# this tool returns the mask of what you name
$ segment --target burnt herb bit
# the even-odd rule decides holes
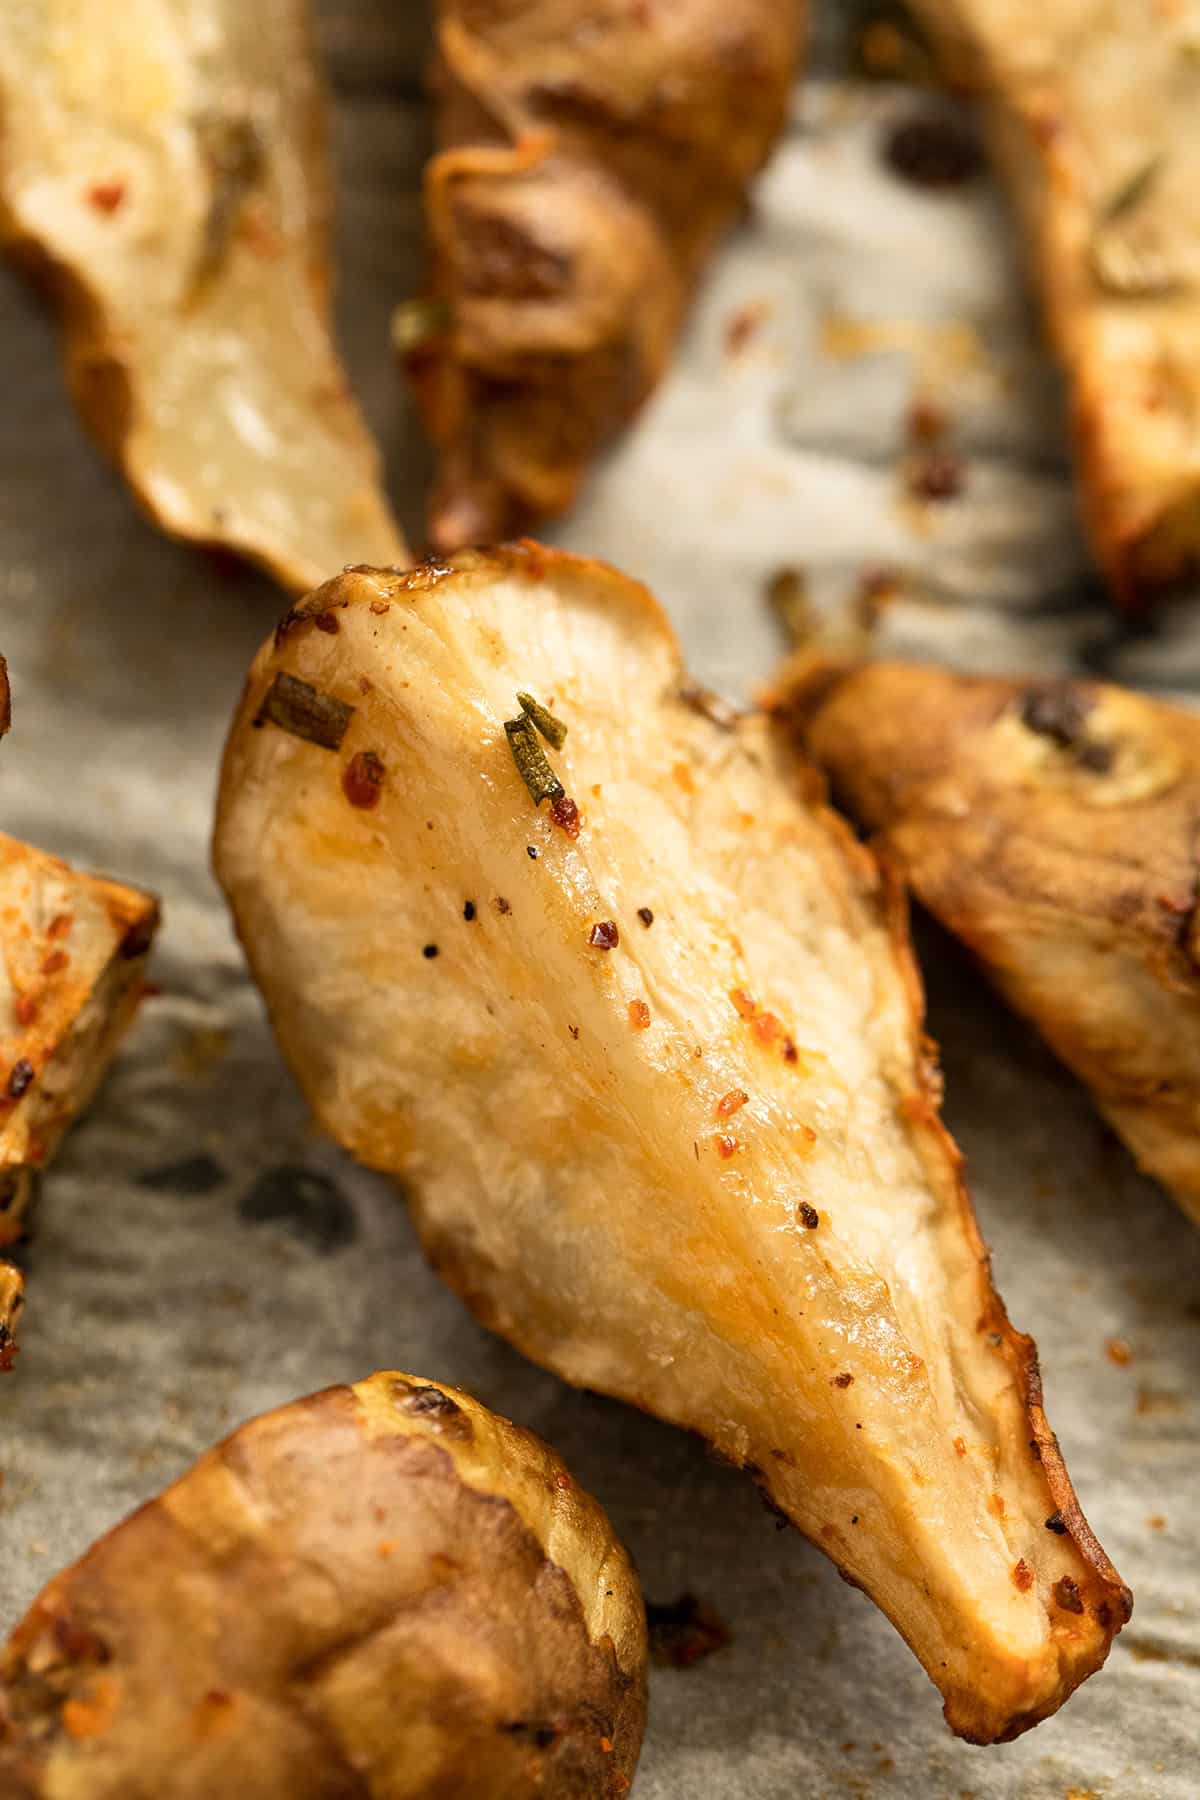
[[[6,1090],[8,1096],[12,1099],[19,1099],[33,1082],[35,1073],[33,1066],[27,1059],[21,1058],[14,1064],[9,1075]]]
[[[619,944],[619,928],[613,920],[594,923],[589,932],[588,941],[590,945],[606,951],[612,950]]]
[[[637,912],[637,916],[645,928],[649,928],[654,923],[654,915],[652,910],[648,907],[640,907]]]
[[[1084,1613],[1084,1603],[1077,1583],[1071,1576],[1063,1576],[1054,1585],[1054,1597],[1060,1608],[1071,1613],[1080,1614]]]
[[[470,922],[474,921],[476,917],[476,907],[474,901],[468,900],[464,903],[463,914],[464,921]]]
[[[535,804],[539,805],[546,799],[557,802],[565,798],[565,789],[549,764],[539,742],[535,728],[527,717],[523,716],[519,719],[505,722],[504,729],[515,764]]]
[[[257,727],[269,722],[302,739],[329,750],[340,748],[355,708],[283,671],[277,673],[252,723]]]
[[[1058,1535],[1063,1535],[1067,1533],[1068,1527],[1060,1511],[1055,1511],[1050,1517],[1045,1520],[1045,1528]]]
[[[801,1202],[798,1209],[802,1223],[807,1229],[812,1230],[819,1226],[820,1218],[818,1211],[808,1202]]]
[[[352,757],[342,776],[342,787],[348,801],[357,808],[370,810],[376,806],[381,794],[385,773],[385,765],[375,752],[369,750],[358,752]]]
[[[567,735],[567,726],[527,692],[517,692],[517,699],[525,715],[536,727],[542,736],[555,750],[560,750],[565,742]]]
[[[390,334],[393,351],[399,358],[407,358],[448,334],[453,322],[453,315],[449,303],[445,299],[416,297],[398,304],[392,313]]]

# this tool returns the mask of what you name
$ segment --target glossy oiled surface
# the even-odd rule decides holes
[[[1097,1124],[1091,1103],[1000,1006],[947,938],[922,939],[953,1130],[968,1154],[973,1194],[1014,1318],[1036,1329],[1051,1414],[1092,1523],[1138,1597],[1103,1675],[1020,1741],[982,1752],[949,1737],[928,1681],[884,1617],[795,1532],[780,1532],[746,1475],[718,1466],[694,1439],[617,1403],[573,1391],[477,1326],[426,1264],[392,1188],[313,1135],[297,1088],[281,1065],[206,870],[213,778],[233,696],[280,607],[277,590],[171,547],[138,519],[64,403],[56,337],[21,281],[0,273],[2,558],[0,588],[18,724],[0,751],[6,830],[162,891],[169,905],[154,977],[165,986],[44,1186],[21,1371],[0,1393],[0,1612],[15,1622],[50,1575],[245,1417],[377,1367],[435,1370],[556,1443],[586,1488],[602,1497],[654,1600],[692,1589],[727,1620],[732,1645],[689,1670],[657,1669],[634,1800],[790,1800],[807,1792],[898,1800],[1061,1800],[1072,1788],[1136,1800],[1193,1800],[1198,1675],[1193,1665],[1196,1301],[1200,1294],[1200,1239]],[[1107,628],[1108,601],[1063,590],[1081,564],[1059,440],[1002,233],[1003,207],[985,182],[955,197],[904,190],[874,159],[881,122],[921,102],[915,93],[810,92],[805,132],[789,135],[749,229],[721,260],[656,410],[597,480],[569,541],[640,570],[667,602],[697,674],[739,693],[770,673],[781,647],[761,584],[780,563],[802,562],[819,594],[842,597],[863,560],[910,559],[938,582],[936,605],[914,593],[886,614],[888,641],[922,642],[977,666],[1054,668]],[[414,85],[424,43],[419,12],[382,0],[335,0],[321,8],[323,41],[332,54],[342,191],[339,298],[345,351],[376,432],[387,446],[406,523],[418,521],[419,431],[406,431],[387,347],[388,309],[418,283],[419,174],[428,125]],[[821,358],[805,322],[815,310],[853,306],[872,315],[966,316],[1014,351],[971,387],[967,488],[917,539],[890,508],[879,411],[851,404],[858,373],[871,373],[899,429],[909,392],[902,354],[856,362]],[[1197,665],[1184,616],[1175,635],[1134,651],[1185,685]],[[757,340],[735,359],[722,348],[729,316],[764,295],[777,303]],[[264,1223],[248,1202],[266,1173],[302,1168]],[[800,442],[820,403],[825,449]],[[151,634],[146,623],[166,600],[172,629]],[[1128,1341],[1131,1361],[1111,1361],[1108,1340]]]

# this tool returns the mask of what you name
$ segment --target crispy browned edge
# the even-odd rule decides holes
[[[69,265],[52,256],[39,239],[24,230],[5,202],[0,182],[0,246],[46,296],[60,315],[66,383],[82,420],[103,453],[120,468],[136,507],[155,527],[180,542],[215,550],[232,549],[221,536],[169,528],[146,496],[126,455],[126,445],[135,418],[132,389],[120,343],[108,330],[101,301],[86,279]],[[308,16],[306,32],[316,94],[313,116],[304,125],[312,214],[310,233],[315,253],[308,257],[309,279],[317,307],[327,314],[330,306],[332,202],[327,160],[328,89],[317,52],[314,23]],[[244,548],[233,551],[293,592],[299,584],[287,564]],[[4,155],[3,109],[0,105],[0,164]],[[312,178],[314,168],[323,171],[319,185]]]
[[[999,1335],[1028,1420],[1030,1452],[1042,1466],[1053,1505],[1075,1547],[1102,1592],[1095,1614],[1103,1635],[1096,1657],[1059,1690],[1052,1705],[1014,1716],[1001,1734],[977,1742],[1008,1742],[1055,1712],[1080,1683],[1104,1664],[1114,1637],[1131,1616],[1134,1597],[1090,1528],[1075,1493],[1057,1439],[1045,1415],[1040,1371],[1035,1340],[1014,1328],[993,1280],[991,1259],[965,1183],[964,1158],[941,1118],[942,1083],[936,1043],[925,1033],[925,990],[910,936],[907,893],[898,869],[858,839],[848,822],[831,806],[824,774],[795,747],[795,708],[813,704],[853,667],[801,652],[782,672],[759,702],[785,737],[799,794],[818,816],[842,856],[862,904],[873,912],[892,944],[907,995],[913,1051],[909,1116],[914,1132],[923,1137],[923,1160],[939,1162],[951,1175],[963,1230],[978,1262],[985,1305],[977,1328]],[[430,558],[407,573],[404,585],[410,591],[424,591],[453,576],[502,578],[511,574],[539,580],[556,572],[618,590],[627,603],[634,598],[659,630],[669,635],[679,669],[681,698],[689,686],[676,632],[651,590],[602,561],[551,548],[527,538],[493,548]],[[406,1195],[427,1261],[482,1325],[503,1337],[531,1361],[561,1377],[561,1371],[499,1316],[488,1300],[486,1267],[450,1238],[429,1227],[416,1189]],[[275,638],[278,646],[293,624],[348,602],[340,597],[338,576],[284,616]],[[231,743],[256,698],[252,674],[230,731]],[[766,1489],[762,1471],[747,1463],[747,1471]],[[243,940],[243,947],[253,968],[253,948]],[[376,572],[362,564],[346,574]]]
[[[245,1421],[208,1450],[169,1486],[127,1515],[45,1585],[0,1651],[0,1769],[29,1800],[48,1794],[42,1778],[61,1733],[36,1729],[40,1713],[61,1714],[93,1672],[97,1651],[110,1655],[102,1634],[111,1615],[126,1608],[126,1626],[136,1625],[139,1610],[154,1602],[154,1584],[138,1595],[116,1589],[103,1552],[153,1526],[165,1517],[171,1500],[217,1471],[231,1470],[237,1478],[280,1461],[312,1465],[311,1508],[323,1513],[320,1485],[322,1437],[348,1426],[354,1435],[356,1457],[386,1457],[382,1479],[402,1498],[405,1484],[419,1480],[426,1498],[444,1485],[447,1496],[500,1511],[503,1541],[530,1556],[553,1581],[541,1584],[529,1604],[544,1608],[545,1630],[561,1639],[561,1654],[579,1664],[573,1673],[580,1683],[602,1678],[611,1687],[614,1704],[612,1741],[600,1740],[598,1780],[585,1791],[610,1800],[628,1792],[640,1753],[646,1715],[645,1637],[632,1667],[621,1666],[611,1636],[590,1637],[576,1585],[509,1497],[463,1479],[445,1439],[478,1442],[474,1423],[481,1417],[498,1439],[500,1487],[530,1478],[530,1471],[512,1463],[513,1447],[524,1446],[535,1464],[543,1455],[557,1482],[574,1487],[592,1528],[611,1525],[599,1504],[574,1483],[554,1449],[528,1430],[494,1414],[462,1389],[396,1371],[380,1371],[359,1384],[335,1384]],[[357,1390],[382,1382],[423,1400],[436,1391],[447,1404],[432,1414],[422,1405],[420,1427],[383,1434],[372,1433]],[[255,1565],[215,1557],[208,1578],[230,1587],[254,1578]],[[291,1522],[284,1511],[262,1553],[286,1566]],[[27,1683],[33,1695],[34,1729],[27,1729],[12,1698]],[[50,1668],[27,1657],[49,1630],[58,1656]],[[550,1772],[546,1792],[583,1795],[569,1769],[561,1785]],[[460,1504],[446,1507],[447,1528],[460,1528],[469,1516]],[[67,1732],[86,1771],[87,1736]],[[391,1460],[400,1445],[413,1466],[397,1468]],[[329,1560],[336,1565],[337,1545],[328,1543]],[[370,1507],[373,1523],[383,1523],[377,1506]],[[626,1562],[632,1589],[637,1592],[636,1574]],[[185,1663],[191,1653],[186,1640],[179,1646]]]
[[[908,993],[914,1040],[920,1048],[916,1058],[917,1087],[929,1110],[921,1122],[928,1128],[933,1144],[953,1170],[963,1228],[979,1261],[987,1300],[986,1329],[1001,1334],[1033,1433],[1029,1446],[1043,1466],[1053,1502],[1076,1548],[1104,1586],[1112,1590],[1109,1619],[1100,1622],[1111,1626],[1109,1642],[1132,1615],[1133,1596],[1091,1529],[1076,1496],[1056,1437],[1046,1417],[1037,1347],[1032,1337],[1015,1329],[993,1281],[991,1257],[965,1184],[963,1156],[940,1117],[941,1085],[937,1046],[925,1032],[925,992],[910,933],[907,885],[899,865],[878,844],[868,847],[857,838],[848,822],[828,804],[828,785],[822,773],[810,765],[823,794],[823,809],[854,854],[871,859],[881,872],[883,917],[889,929]],[[794,743],[825,699],[862,664],[802,650],[784,664],[760,698]],[[1013,1738],[1044,1715],[1016,1720],[1004,1739]]]

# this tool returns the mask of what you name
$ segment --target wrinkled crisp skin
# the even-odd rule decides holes
[[[760,715],[735,722],[685,694],[677,644],[650,594],[610,569],[526,544],[400,572],[350,570],[288,616],[255,662],[224,759],[215,862],[284,1051],[323,1125],[365,1163],[403,1179],[430,1259],[484,1321],[570,1381],[619,1396],[708,1437],[885,1609],[941,1689],[953,1728],[980,1742],[1014,1735],[1048,1714],[1103,1660],[1130,1598],[1084,1521],[1043,1413],[1033,1345],[1008,1325],[937,1106],[936,1081],[902,909],[778,729]],[[564,745],[545,753],[581,816],[574,837],[531,801],[503,729],[526,690],[568,727]]]
[[[916,0],[915,12],[927,24],[954,77],[984,97],[998,159],[1024,219],[1046,324],[1068,374],[1083,504],[1095,551],[1117,598],[1126,605],[1143,605],[1160,592],[1200,575],[1200,436],[1194,428],[1200,393],[1200,87],[1197,81],[1200,3],[1148,6],[1145,0]]]
[[[633,1778],[644,1724],[646,1643],[643,1604],[632,1568],[600,1507],[576,1486],[547,1446],[458,1391],[402,1374],[384,1373],[298,1401],[241,1427],[160,1496],[133,1514],[46,1588],[13,1634],[0,1665],[0,1790],[7,1800],[444,1800],[469,1793],[473,1800],[618,1800]]]
[[[744,201],[746,190],[783,126],[801,35],[803,0],[600,0],[439,0],[437,95],[440,148],[425,178],[432,293],[449,307],[450,325],[412,361],[423,412],[441,463],[430,510],[430,540],[439,550],[492,541],[569,507],[600,448],[635,412],[663,374],[703,264]]]
[[[1200,718],[1113,685],[967,678],[938,669],[882,663],[845,671],[809,667],[779,682],[780,703],[791,710],[811,755],[828,771],[837,795],[899,864],[921,901],[970,947],[1011,1004],[1036,1024],[1054,1050],[1083,1081],[1136,1158],[1200,1222],[1200,932],[1195,921],[1200,848]]]
[[[250,556],[297,592],[364,555],[384,562],[404,557],[404,545],[381,488],[378,456],[333,345],[329,313],[329,183],[322,98],[305,0],[6,0],[0,11],[0,235],[47,279],[63,304],[68,381],[86,424],[117,459],[140,503],[168,533]]]

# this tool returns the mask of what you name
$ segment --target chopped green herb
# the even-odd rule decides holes
[[[258,728],[268,721],[300,738],[330,750],[337,750],[342,742],[355,708],[284,672],[278,672],[253,722]]]
[[[1152,155],[1137,167],[1113,192],[1101,208],[1100,217],[1103,222],[1112,222],[1133,211],[1146,197],[1161,172],[1164,162],[1164,155],[1160,152]]]
[[[539,742],[535,728],[527,716],[506,722],[504,727],[514,762],[535,804],[540,805],[543,800],[557,801],[565,797],[565,790],[548,762]]]
[[[561,750],[567,735],[567,726],[526,692],[518,692],[517,696],[519,703],[527,717],[551,746],[557,750]]]
[[[432,298],[414,298],[400,304],[394,309],[391,320],[391,336],[392,348],[397,356],[404,358],[423,348],[427,344],[446,334],[452,322],[452,314],[448,301]]]

